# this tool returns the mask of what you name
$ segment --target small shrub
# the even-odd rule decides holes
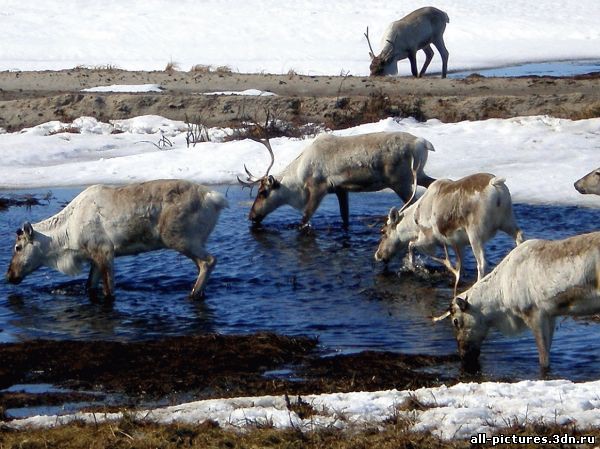
[[[164,70],[166,73],[170,74],[170,75],[179,70],[179,66],[176,62],[170,61],[166,66]]]

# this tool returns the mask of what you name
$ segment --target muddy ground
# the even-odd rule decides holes
[[[261,115],[267,107],[274,117],[294,124],[321,123],[334,130],[391,116],[403,117],[412,116],[420,120],[436,118],[444,122],[545,114],[563,118],[578,119],[600,116],[600,73],[564,78],[545,77],[489,78],[473,75],[465,79],[444,79],[434,76],[418,79],[399,77],[376,78],[347,76],[310,76],[292,73],[286,75],[244,74],[204,69],[188,72],[169,71],[143,72],[124,71],[108,67],[99,69],[81,68],[51,72],[0,72],[0,127],[10,132],[53,120],[68,122],[81,116],[93,116],[102,121],[154,114],[172,119],[199,122],[207,126],[229,126]],[[81,89],[116,84],[148,84],[158,84],[165,90],[157,93],[85,93]],[[248,89],[275,92],[276,96],[248,96],[202,95],[207,92],[242,91]]]
[[[0,345],[0,391],[19,384],[50,384],[70,391],[32,393],[20,390],[0,393],[0,407],[3,411],[26,406],[53,405],[85,401],[91,409],[106,410],[110,407],[122,408],[154,403],[169,404],[189,400],[274,394],[302,395],[315,393],[417,388],[455,382],[454,378],[427,373],[423,369],[458,364],[457,356],[422,356],[370,351],[354,354],[321,358],[316,338],[290,337],[266,333],[241,336],[205,335],[167,338],[158,340],[128,343],[109,341],[58,341],[42,340]],[[9,410],[3,418],[11,419]]]

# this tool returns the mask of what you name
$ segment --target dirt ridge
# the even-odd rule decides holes
[[[345,76],[310,76],[295,74],[281,75],[259,74],[175,72],[138,72],[113,69],[79,69],[36,72],[0,72],[0,127],[12,132],[53,120],[69,122],[81,116],[91,116],[103,121],[153,114],[176,120],[195,119],[207,126],[228,126],[255,116],[268,108],[276,118],[300,125],[308,123],[322,123],[329,128],[336,129],[374,121],[387,117],[414,117],[420,120],[435,118],[445,122],[494,118],[508,118],[527,115],[549,115],[562,118],[582,119],[600,116],[600,73],[571,77],[542,77],[490,78],[474,75],[464,79],[441,79],[433,76],[420,79],[397,77],[377,78]],[[122,85],[156,84],[162,87],[162,92],[128,93],[94,93],[81,91],[88,88],[115,84]],[[272,96],[203,95],[208,92],[241,91],[252,88],[277,94]]]

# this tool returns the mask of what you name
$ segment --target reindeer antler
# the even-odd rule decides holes
[[[398,213],[400,213],[406,209],[411,203],[415,196],[417,189],[417,173],[420,167],[420,164],[418,164],[415,169],[415,159],[413,155],[411,155],[412,162],[411,163],[411,171],[413,175],[413,187],[411,196],[408,201],[406,201]]]
[[[244,165],[245,172],[248,176],[246,181],[242,181],[238,176],[237,178],[239,183],[246,187],[250,187],[251,188],[261,180],[267,177],[273,165],[275,160],[273,151],[268,137],[259,137],[262,136],[267,136],[267,130],[270,119],[270,111],[266,110],[266,116],[265,125],[255,124],[255,128],[260,136],[250,134],[249,139],[260,143],[267,148],[271,159],[271,161],[265,173],[262,177],[257,177],[251,173],[245,164]]]
[[[364,35],[366,37],[370,51],[369,54],[372,60],[375,56],[375,55],[370,42],[369,35],[369,31],[368,26]]]

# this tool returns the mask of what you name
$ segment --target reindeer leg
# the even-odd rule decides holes
[[[429,44],[422,49],[424,52],[426,56],[426,58],[419,74],[419,77],[423,77],[434,55],[434,51]]]
[[[91,260],[90,266],[90,270],[86,284],[86,289],[89,293],[92,289],[96,289],[99,283],[101,277],[101,273],[99,268],[95,262]]]
[[[94,261],[90,261],[90,270],[86,284],[86,291],[89,297],[92,302],[97,302],[97,288],[99,284],[101,277],[101,271],[97,264]]]
[[[189,296],[192,299],[200,299],[204,297],[204,287],[208,279],[216,264],[216,258],[208,253],[204,258],[190,256],[192,257],[198,268],[199,272],[197,279],[191,292]]]
[[[94,289],[89,289],[91,287],[96,287],[100,279],[102,280],[103,288],[103,292],[105,299],[110,300],[114,299],[114,271],[113,267],[114,263],[114,251],[111,244],[101,244],[91,257],[91,264],[92,264],[86,285],[90,296],[94,296]]]
[[[338,199],[341,217],[343,222],[344,229],[347,229],[349,225],[349,209],[348,192],[344,190],[339,189],[335,192]]]
[[[484,277],[486,269],[486,263],[485,256],[484,247],[480,239],[473,235],[468,235],[469,239],[473,252],[475,258],[477,263],[477,270],[478,272],[477,281],[481,280]]]
[[[102,277],[103,283],[103,292],[106,300],[114,300],[114,278],[113,261],[111,260],[106,262],[105,262],[101,268]]]
[[[416,60],[416,52],[409,52],[408,57],[410,64],[413,77],[418,77],[417,63]]]
[[[438,50],[440,54],[442,61],[442,78],[446,78],[447,74],[447,69],[449,53],[445,46],[445,44],[442,35],[439,38],[433,41],[433,43]]]
[[[303,217],[301,221],[300,227],[302,228],[306,227],[309,223],[310,219],[318,207],[324,196],[327,192],[326,186],[323,184],[319,184],[317,185],[309,186],[307,194],[308,199],[304,209]]]
[[[528,325],[532,330],[534,334],[538,351],[540,367],[543,376],[548,372],[550,364],[549,358],[555,324],[555,318],[548,315],[536,309],[528,318],[526,321]]]

